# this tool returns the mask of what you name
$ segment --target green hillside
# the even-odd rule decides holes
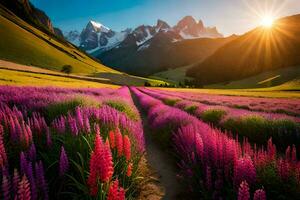
[[[202,85],[239,80],[272,70],[280,69],[293,66],[300,66],[300,41],[299,37],[300,31],[300,14],[279,19],[271,28],[259,27],[249,32],[226,44],[215,52],[214,54],[203,61],[203,62],[188,70],[187,74],[196,78]]]
[[[16,16],[5,8],[1,6],[0,9],[0,38],[1,36],[0,45],[0,59],[7,60],[23,64],[35,66],[52,70],[60,71],[64,65],[71,65],[73,68],[73,73],[78,74],[91,74],[99,72],[106,72],[119,73],[97,62],[84,53],[80,51],[72,45],[67,42],[63,43],[33,27]]]
[[[189,65],[187,66],[181,67],[173,69],[170,69],[166,71],[156,73],[151,76],[151,77],[159,79],[166,80],[172,82],[174,82],[178,84],[179,82],[183,83],[185,79],[189,79],[190,78],[186,77],[186,71],[194,65]]]
[[[244,79],[230,82],[227,82],[216,84],[205,86],[205,88],[209,88],[230,89],[255,88],[267,88],[279,90],[299,90],[300,88],[300,68],[299,66],[295,66],[293,67],[289,67],[270,71],[262,73],[261,74]]]

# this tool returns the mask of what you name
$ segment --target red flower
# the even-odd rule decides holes
[[[123,139],[123,149],[124,155],[127,161],[129,161],[131,157],[131,143],[129,138],[126,134]]]
[[[104,144],[102,140],[100,135],[97,132],[95,139],[95,145],[94,150],[92,153],[90,161],[90,174],[88,178],[87,182],[90,188],[91,194],[93,196],[97,195],[98,189],[98,180],[103,181],[101,182],[106,182],[110,180],[113,174],[113,169],[114,171],[111,151],[108,144]]]
[[[112,149],[115,148],[116,144],[115,143],[115,135],[113,131],[110,131],[109,134],[109,138],[110,146]]]
[[[117,180],[113,182],[110,186],[108,194],[107,200],[125,200],[125,192],[123,188],[121,187],[119,187],[119,181]]]
[[[121,133],[119,129],[117,129],[115,134],[116,144],[118,155],[118,156],[122,156],[123,154],[123,138]]]
[[[126,175],[129,177],[132,175],[132,167],[133,167],[132,163],[129,163],[127,169]]]

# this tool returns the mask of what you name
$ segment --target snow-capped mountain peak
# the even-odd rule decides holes
[[[95,30],[93,31],[100,32],[106,32],[106,33],[110,31],[110,29],[102,24],[91,20],[88,24],[87,27],[91,27],[91,28]]]
[[[186,39],[205,38],[214,38],[223,37],[215,27],[205,27],[201,20],[197,21],[191,16],[186,16],[178,22],[176,26],[172,27],[168,25],[165,21],[159,19],[155,26],[143,25],[139,26],[133,30],[129,29],[119,32],[114,31],[100,23],[92,20],[88,22],[86,26],[82,31],[80,35],[75,31],[68,33],[66,38],[75,45],[94,55],[116,48],[125,48],[129,46],[135,46],[132,48],[137,48],[142,51],[150,47],[153,42],[155,43],[164,44],[170,42],[178,42]]]

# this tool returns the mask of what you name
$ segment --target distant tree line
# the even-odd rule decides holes
[[[184,81],[182,82],[177,83],[179,84],[167,84],[169,83],[159,84],[153,85],[147,81],[144,84],[145,87],[158,87],[175,88],[203,88],[203,84],[198,80],[194,80],[184,79]]]

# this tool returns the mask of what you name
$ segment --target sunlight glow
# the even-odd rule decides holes
[[[271,16],[264,16],[261,20],[261,25],[267,28],[271,28],[273,26],[274,20]]]

